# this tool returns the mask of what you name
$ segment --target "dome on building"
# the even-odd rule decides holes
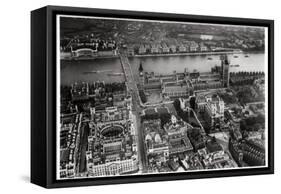
[[[152,139],[151,135],[149,134],[147,134],[145,138],[145,141],[149,141],[147,140],[151,141]]]
[[[162,140],[159,134],[157,133],[154,138],[155,142],[157,143],[161,143],[162,141]]]

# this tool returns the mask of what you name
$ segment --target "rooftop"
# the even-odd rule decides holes
[[[208,140],[206,144],[207,149],[209,153],[211,153],[221,151],[223,150],[222,146],[218,143],[217,144],[216,140],[212,139],[213,140]]]

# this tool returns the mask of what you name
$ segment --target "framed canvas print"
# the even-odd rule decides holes
[[[31,12],[31,174],[31,182],[47,188],[156,181],[266,174],[274,173],[273,98],[273,51],[274,22],[269,20],[189,15],[81,8],[48,6]]]

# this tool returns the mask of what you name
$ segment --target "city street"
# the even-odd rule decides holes
[[[130,91],[132,95],[132,103],[133,103],[132,107],[133,113],[136,117],[137,135],[136,133],[138,145],[138,154],[140,165],[140,171],[145,173],[147,171],[146,164],[147,164],[145,151],[144,138],[143,131],[141,127],[141,119],[139,113],[143,110],[140,106],[137,84],[135,80],[138,80],[138,78],[135,78],[133,73],[129,62],[127,57],[125,53],[120,53],[120,58],[124,71],[128,88],[128,91]]]

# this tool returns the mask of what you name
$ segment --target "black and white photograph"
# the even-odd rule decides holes
[[[62,0],[8,0],[1,3],[1,102],[1,179],[1,193],[16,193],[38,194],[49,191],[53,194],[154,194],[202,193],[231,194],[243,193],[264,194],[278,190],[281,178],[281,154],[280,150],[281,124],[278,118],[281,113],[281,90],[277,90],[281,82],[281,41],[281,13],[278,1],[212,0],[188,1],[184,0],[162,1],[143,0],[139,1],[91,0],[76,1]]]
[[[61,180],[124,176],[196,172],[259,168],[268,167],[268,27],[242,25],[167,21],[67,15],[56,15],[56,81],[56,118],[56,179]]]

